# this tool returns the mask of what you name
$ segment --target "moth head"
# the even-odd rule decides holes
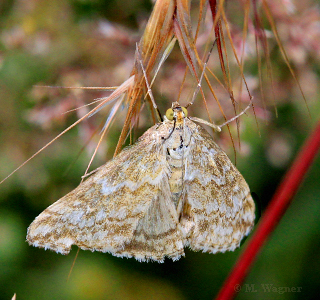
[[[181,118],[187,117],[188,113],[186,108],[181,106],[180,106],[178,102],[174,102],[172,105],[172,108],[169,108],[166,112],[166,116],[168,120],[172,120],[176,118],[176,119],[180,117]]]

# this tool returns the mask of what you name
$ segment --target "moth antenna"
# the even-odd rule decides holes
[[[204,76],[208,61],[210,57],[216,42],[216,39],[215,39],[209,52],[207,58],[203,67],[203,71],[202,72],[196,88],[193,95],[191,102],[190,102],[184,107],[187,108],[193,104],[196,97],[199,92],[200,88],[201,88],[201,84],[203,77]]]
[[[194,117],[187,117],[191,120],[195,122],[199,123],[212,127],[215,131],[220,132],[221,132],[221,130],[220,126],[213,123],[211,123],[207,121],[200,118]]]
[[[253,101],[253,97],[251,96],[250,98],[250,102],[246,108],[237,115],[236,116],[232,118],[220,125],[216,125],[220,128],[239,118],[242,115],[252,106]]]
[[[252,105],[252,100],[253,98],[251,96],[250,102],[246,108],[237,115],[236,116],[232,118],[220,125],[217,125],[209,122],[200,118],[194,117],[189,117],[190,120],[206,125],[211,127],[218,132],[221,132],[221,127],[222,127],[237,119],[247,111]]]
[[[162,122],[163,121],[159,110],[157,106],[151,90],[150,85],[148,81],[145,69],[143,65],[142,57],[141,54],[140,49],[138,43],[136,43],[136,47],[138,58],[139,61],[142,69],[146,84],[147,88],[147,94],[149,94],[151,100],[154,108],[157,114],[157,117],[160,122]]]
[[[164,141],[169,139],[174,131],[176,126],[176,118],[172,119],[174,120],[174,124],[172,130],[169,134],[168,137],[164,138],[163,136],[163,139]]]

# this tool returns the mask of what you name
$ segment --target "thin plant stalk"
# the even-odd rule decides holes
[[[225,300],[232,299],[239,290],[241,290],[241,285],[244,280],[246,275],[266,241],[275,228],[279,221],[286,211],[303,180],[312,163],[320,149],[320,121],[319,121],[314,131],[306,141],[302,149],[298,155],[276,191],[269,205],[259,223],[253,235],[247,244],[245,249],[239,258],[233,269],[229,275],[216,298],[218,300]]]

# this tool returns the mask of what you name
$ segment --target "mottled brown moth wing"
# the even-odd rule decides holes
[[[133,257],[140,261],[154,260],[163,263],[165,256],[177,261],[184,253],[183,247],[188,245],[192,249],[213,253],[233,250],[238,247],[242,238],[250,232],[254,222],[254,204],[247,184],[242,176],[226,155],[203,128],[187,118],[187,110],[175,101],[167,112],[163,122],[152,127],[132,146],[124,150],[112,160],[102,166],[90,177],[75,189],[42,212],[29,227],[27,237],[29,244],[65,254],[69,253],[73,244],[85,250],[108,252],[119,257]]]
[[[243,177],[230,160],[222,149],[215,143],[210,135],[200,126],[185,117],[185,135],[190,135],[190,142],[184,153],[184,188],[180,222],[180,226],[184,236],[185,246],[189,246],[193,250],[213,253],[233,250],[240,245],[241,239],[249,233],[254,224],[254,203],[248,186]]]
[[[134,257],[138,260],[143,261],[153,260],[162,262],[166,256],[176,260],[184,254],[181,233],[178,227],[178,218],[176,209],[173,203],[168,180],[170,172],[163,145],[163,137],[168,134],[168,125],[163,123],[152,127],[132,146],[124,150],[120,154],[100,168],[97,172],[82,183],[74,190],[53,204],[41,213],[28,228],[27,241],[34,246],[52,250],[64,254],[69,253],[72,245],[76,245],[82,249],[94,251],[109,252],[118,257]]]

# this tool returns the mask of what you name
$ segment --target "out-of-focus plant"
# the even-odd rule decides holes
[[[168,108],[170,102],[177,100],[186,105],[198,83],[203,66],[203,62],[211,46],[215,42],[215,47],[209,61],[201,91],[202,100],[198,99],[191,108],[196,116],[206,112],[209,120],[222,118],[226,120],[235,115],[253,98],[254,116],[259,124],[262,121],[271,122],[273,113],[282,102],[293,102],[301,105],[308,115],[306,99],[316,91],[316,75],[310,62],[317,59],[320,53],[319,9],[308,2],[252,0],[234,1],[213,0],[193,2],[186,0],[157,0],[147,24],[139,24],[144,29],[141,39],[132,31],[102,20],[92,27],[92,35],[87,37],[87,41],[78,48],[71,45],[62,45],[54,39],[55,32],[50,32],[49,20],[41,19],[43,30],[35,31],[31,16],[22,21],[20,26],[3,31],[2,40],[6,47],[14,49],[24,48],[30,53],[44,55],[52,51],[58,54],[51,55],[52,65],[66,58],[58,57],[61,52],[74,57],[74,61],[82,61],[83,69],[70,67],[57,72],[56,79],[62,86],[74,87],[71,92],[61,96],[56,88],[48,90],[35,86],[30,93],[31,97],[40,102],[36,107],[32,107],[26,117],[29,122],[39,124],[43,129],[67,122],[68,114],[60,114],[69,110],[76,110],[78,120],[57,136],[59,137],[79,123],[80,138],[86,142],[88,151],[102,154],[107,147],[103,139],[105,133],[109,132],[122,108],[127,110],[114,154],[118,154],[130,134],[138,129],[141,124],[157,122],[158,114],[146,92],[146,83],[140,64],[138,52],[135,56],[128,54],[128,48],[132,52],[137,43],[148,80],[156,97],[157,106],[161,109]],[[113,57],[120,53],[118,62],[111,61],[108,69],[87,69],[93,59],[99,60],[103,55],[103,51],[109,52]],[[235,148],[245,152],[246,147],[241,142],[241,120],[235,124],[236,132],[232,126],[228,128],[229,132],[221,135],[222,142],[230,135],[232,140],[238,137],[239,143],[233,143]],[[255,237],[260,248],[274,228],[273,221],[262,216],[261,221],[265,235]],[[77,88],[84,84],[94,86],[103,86],[104,82],[101,78],[110,78],[110,84],[118,86],[106,88],[113,91],[111,95],[105,96],[105,88]],[[95,90],[98,104],[91,111],[88,107],[86,90]],[[245,275],[244,271],[228,288],[231,297],[233,285],[241,282]],[[272,151],[281,158],[270,157],[275,164],[283,162],[281,151]],[[103,133],[97,140],[89,141],[94,134],[102,129]],[[68,26],[69,19],[61,19],[60,30]],[[283,75],[285,69],[289,69],[292,75],[291,80]],[[286,207],[284,200],[277,198],[277,205]],[[278,209],[277,221],[284,213],[285,209]],[[104,109],[109,109],[109,115],[106,122],[104,115]],[[53,142],[56,138],[38,151],[32,158]],[[249,267],[250,262],[246,261],[243,271]],[[96,142],[100,147],[100,151],[94,150]],[[114,106],[112,110],[105,106],[110,103]],[[305,161],[305,156],[298,156],[298,160]],[[310,111],[311,118],[317,115],[314,111]],[[35,80],[39,85],[45,80]],[[147,119],[147,107],[151,117]],[[41,13],[34,10],[34,16]],[[260,126],[255,125],[258,134]],[[280,143],[274,143],[277,150]],[[296,186],[301,183],[302,175]]]

